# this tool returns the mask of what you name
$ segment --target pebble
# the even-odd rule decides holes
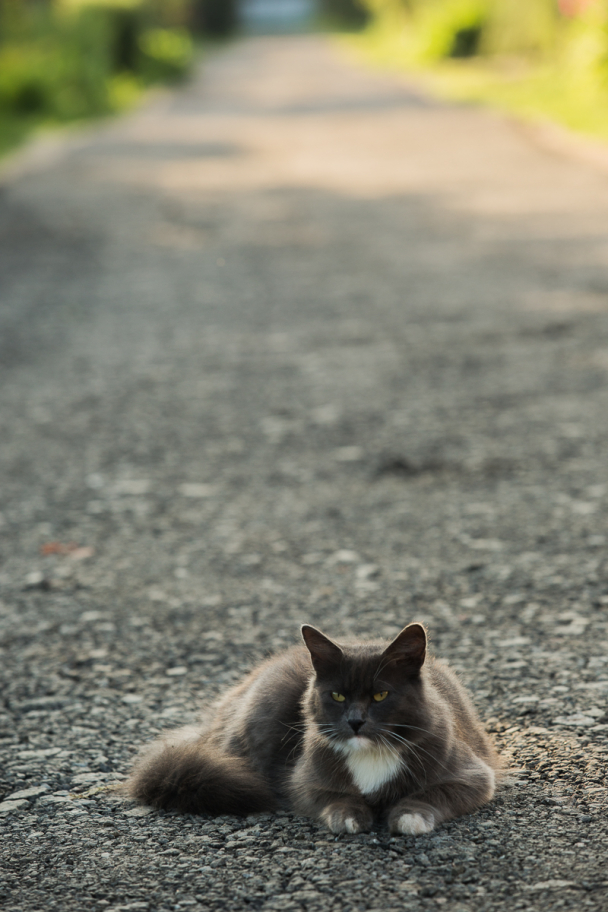
[[[216,493],[218,487],[211,484],[203,483],[184,483],[179,486],[178,490],[181,495],[187,498],[197,499],[202,498],[207,498]]]
[[[7,795],[7,800],[11,802],[21,799],[31,798],[43,794],[48,791],[48,786],[38,786],[18,791],[8,796]]]
[[[0,802],[0,814],[6,814],[16,810],[25,805],[27,805],[30,803],[25,799],[19,799],[15,800],[8,800]]]

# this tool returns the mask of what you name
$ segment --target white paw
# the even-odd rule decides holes
[[[431,811],[427,814],[415,813],[406,813],[401,815],[397,822],[397,831],[403,834],[414,835],[419,835],[431,832],[434,828],[434,818]]]
[[[355,834],[360,832],[360,827],[357,821],[353,817],[348,817],[344,822],[344,827],[346,832],[350,834]]]

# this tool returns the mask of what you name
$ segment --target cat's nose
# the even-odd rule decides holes
[[[349,719],[348,722],[356,735],[360,729],[364,724],[364,720],[360,719]]]

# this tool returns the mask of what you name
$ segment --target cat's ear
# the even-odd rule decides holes
[[[418,623],[413,623],[406,626],[389,645],[385,650],[382,657],[382,663],[385,668],[392,668],[413,676],[419,672],[425,660],[427,639],[424,627]]]
[[[339,646],[314,627],[309,625],[303,625],[301,631],[305,644],[310,653],[313,666],[318,675],[329,671],[339,665],[343,657],[343,653]]]

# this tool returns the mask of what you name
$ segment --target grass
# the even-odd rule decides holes
[[[529,121],[551,121],[590,137],[608,141],[608,77],[599,66],[594,66],[591,55],[584,56],[583,42],[565,49],[552,60],[535,62],[524,57],[479,57],[422,61],[412,53],[412,45],[406,33],[374,26],[356,35],[346,34],[339,36],[340,45],[372,65],[412,74],[436,95],[450,100],[480,103],[489,105]]]
[[[11,151],[22,143],[29,137],[36,127],[36,118],[28,118],[4,112],[0,112],[0,157]]]

